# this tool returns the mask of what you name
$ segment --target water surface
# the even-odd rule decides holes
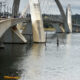
[[[1,50],[0,48],[0,72],[1,76],[8,75],[11,76],[11,75],[20,76],[20,79],[17,80],[80,80],[80,35],[79,33],[73,34],[55,34],[51,32],[47,32],[47,43],[45,44],[34,44],[30,45],[26,44],[5,44],[5,49]],[[1,78],[1,80],[5,80],[2,77]],[[57,41],[59,41],[58,43],[57,45]]]

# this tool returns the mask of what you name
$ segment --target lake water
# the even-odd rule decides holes
[[[5,48],[4,49],[0,49],[0,79],[3,80],[7,80],[3,78],[5,77],[3,76],[18,76],[21,78],[17,80],[80,80],[80,33],[66,34],[55,34],[51,32],[47,32],[47,40],[46,44],[15,44],[5,44]],[[13,80],[12,78],[11,80]]]

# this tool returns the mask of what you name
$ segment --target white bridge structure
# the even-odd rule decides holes
[[[16,18],[18,15],[19,8],[20,2],[20,0],[14,0],[12,11],[13,15],[13,18],[2,20],[0,20],[0,39],[6,31],[10,28],[12,28],[12,29],[23,42],[26,43],[27,41],[24,36],[23,36],[18,24],[20,24],[21,24],[21,26],[23,25],[21,23],[25,22],[26,20],[26,16],[27,8],[29,7],[26,7],[25,11],[23,12],[21,16],[23,18]],[[28,6],[30,6],[30,10],[31,18],[32,26],[33,38],[33,42],[37,42],[42,43],[46,42],[45,37],[43,22],[41,11],[40,4],[39,0],[29,0],[29,5]],[[59,0],[55,0],[56,3],[60,11],[61,15],[63,19],[63,24],[65,25],[61,27],[65,30],[63,31],[65,32],[69,32],[67,33],[72,32],[72,22],[71,13],[70,4],[67,9],[67,13],[66,15],[61,4]],[[60,28],[60,27],[56,27],[59,28]]]

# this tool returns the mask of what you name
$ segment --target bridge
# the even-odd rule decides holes
[[[49,14],[44,14],[42,15],[43,22],[45,24],[45,23],[50,24],[52,27],[55,27],[56,30],[56,32],[60,33],[59,32],[65,32],[61,29],[59,30],[59,27],[61,28],[60,24],[61,25],[64,26],[63,18],[61,17],[61,15],[49,15]],[[79,32],[80,31],[80,25],[79,24],[72,24],[72,32]],[[31,25],[31,15],[30,14],[27,14],[26,18],[28,19],[27,22],[30,22]],[[58,25],[58,30],[57,30],[57,27],[55,27],[55,24],[57,24]],[[28,20],[30,20],[28,21]],[[46,26],[44,25],[44,26]],[[64,29],[64,28],[63,28]],[[78,29],[79,29],[79,30]],[[77,31],[78,30],[78,31]]]
[[[1,20],[0,23],[0,39],[2,36],[6,31],[8,29],[11,27],[12,27],[13,31],[18,33],[16,33],[25,43],[26,41],[26,40],[19,31],[17,27],[15,25],[21,22],[23,22],[27,19],[23,18],[15,18],[17,19],[13,18],[11,19]]]
[[[30,10],[31,17],[29,17],[21,16],[24,18],[17,18],[18,16],[19,7],[20,3],[20,0],[14,0],[12,10],[12,16],[13,18],[2,20],[0,22],[0,39],[6,31],[10,28],[13,30],[22,41],[26,43],[27,41],[24,36],[23,36],[19,27],[21,27],[17,25],[20,24],[24,22],[32,24],[33,39],[33,42],[42,42],[42,43],[46,41],[45,39],[45,35],[43,27],[44,26],[43,23],[46,22],[51,23],[56,28],[57,32],[72,32],[72,23],[71,12],[70,5],[68,5],[67,12],[67,13],[66,15],[61,4],[59,0],[55,0],[56,3],[60,11],[62,17],[60,18],[58,18],[54,17],[54,18],[49,16],[48,18],[44,17],[42,17],[40,6],[40,4],[39,0],[35,0],[35,3],[34,0],[29,0]],[[64,25],[62,26],[61,27],[63,28],[60,28],[60,24]],[[26,9],[24,13],[26,16],[25,12],[27,11]],[[76,26],[75,24],[74,26]],[[22,28],[22,25],[21,26]],[[64,30],[61,30],[62,29]]]

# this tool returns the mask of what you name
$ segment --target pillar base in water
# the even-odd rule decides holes
[[[30,10],[31,16],[32,26],[33,38],[33,42],[42,43],[46,41],[45,39],[45,35],[43,27],[43,23],[42,16],[40,8],[40,4],[39,0],[29,0],[30,4]]]

